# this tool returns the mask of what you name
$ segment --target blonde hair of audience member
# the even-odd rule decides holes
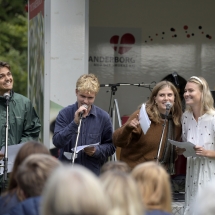
[[[157,83],[155,87],[154,87],[150,96],[147,102],[146,103],[146,108],[148,115],[149,113],[150,120],[151,118],[154,122],[159,123],[162,121],[159,110],[158,109],[156,104],[155,106],[155,98],[160,90],[161,90],[166,87],[168,87],[173,91],[175,98],[173,106],[171,109],[172,114],[173,118],[173,121],[176,126],[180,126],[181,124],[180,119],[181,121],[182,111],[181,100],[178,92],[176,88],[171,82],[167,81],[162,81],[158,83]]]
[[[138,165],[133,169],[131,173],[137,183],[142,195],[142,201],[146,207],[147,210],[162,210],[171,213],[172,211],[172,207],[171,205],[172,201],[171,188],[169,176],[165,169],[160,165],[155,162],[151,161],[152,162],[146,162]]]
[[[20,188],[24,193],[25,198],[33,197],[41,195],[46,181],[53,171],[55,169],[61,165],[60,161],[54,157],[50,155],[42,154],[32,154],[25,159],[19,167],[17,171],[17,181],[18,185]]]
[[[34,141],[28,141],[30,142],[26,142],[20,149],[17,154],[15,159],[13,168],[11,173],[10,174],[9,179],[9,183],[7,191],[5,194],[9,193],[16,192],[17,196],[17,197],[19,200],[23,200],[22,197],[24,196],[20,195],[20,193],[18,187],[18,185],[16,179],[17,170],[20,165],[24,160],[27,157],[32,154],[39,153],[50,155],[50,153],[48,149],[41,143]]]
[[[141,196],[137,186],[133,178],[128,174],[120,171],[114,170],[112,171],[108,171],[101,175],[100,178],[101,181],[106,194],[108,196],[109,200],[109,210],[108,215],[143,215],[144,213],[144,208],[143,204],[141,200]]]
[[[107,202],[106,197],[99,180],[91,171],[82,166],[75,164],[77,165],[71,166],[63,166],[57,169],[49,179],[46,184],[43,194],[42,211],[41,215],[66,215],[70,214],[79,215],[106,215],[107,209]]]
[[[192,205],[191,206],[192,211],[191,212],[192,215],[214,215],[215,213],[215,205],[213,200],[215,199],[215,181],[213,180],[197,193],[197,195]]]
[[[209,88],[208,84],[204,78],[202,77],[197,77],[193,76],[186,82],[191,82],[197,84],[201,93],[201,110],[200,115],[203,115],[204,113],[213,114],[215,110],[214,107],[214,101]],[[192,112],[192,111],[191,107],[187,105],[186,108],[188,111]],[[198,80],[199,78],[201,81],[201,82]]]
[[[81,76],[80,76],[76,83],[76,89],[80,92],[88,93],[89,94],[93,93],[97,94],[99,92],[100,86],[99,82],[97,78],[94,74],[85,74]]]
[[[127,163],[120,161],[108,161],[110,162],[106,162],[102,167],[101,170],[101,174],[105,173],[103,172],[111,171],[115,170],[127,173],[129,173],[131,170]]]

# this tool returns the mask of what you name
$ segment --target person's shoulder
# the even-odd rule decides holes
[[[101,115],[105,117],[109,117],[109,114],[107,113],[108,112],[99,107],[95,105],[93,105],[97,114]]]
[[[191,114],[191,112],[187,110],[185,111],[184,111],[183,115],[187,115]]]
[[[149,210],[148,212],[147,210],[145,214],[148,215],[173,215],[169,213],[161,210]]]
[[[202,119],[202,120],[206,122],[207,121],[212,123],[213,125],[214,123],[215,118],[215,114],[214,110],[209,110],[211,111],[206,113],[201,117]]]
[[[182,118],[185,118],[189,116],[192,116],[192,112],[191,112],[187,110],[182,114]]]
[[[39,195],[38,197],[34,197],[28,198],[25,200],[19,203],[14,207],[10,210],[9,214],[17,215],[21,214],[26,215],[39,215],[39,211],[41,198]]]
[[[191,116],[191,112],[190,111],[186,111],[182,114],[181,121],[182,125],[186,123],[187,121],[188,120],[189,120]]]
[[[70,120],[74,118],[74,114],[77,109],[77,108],[76,104],[71,104],[73,105],[69,105],[67,106],[62,108],[59,112],[57,118],[60,119],[60,118],[66,120],[70,121]]]
[[[37,196],[35,197],[28,198],[20,203],[23,205],[21,206],[28,207],[31,205],[39,206],[41,200],[41,196]]]
[[[208,111],[207,114],[208,115],[214,117],[215,115],[215,110],[212,109]]]
[[[41,196],[34,196],[36,197],[31,197],[26,199],[23,201],[21,202],[24,204],[28,204],[26,203],[33,202],[31,203],[35,202],[39,203],[41,200]]]
[[[76,109],[76,104],[73,104],[69,105],[65,107],[63,107],[60,111],[61,113],[68,112],[69,112]]]
[[[30,102],[30,99],[20,94],[14,92],[12,98],[13,100],[18,101],[26,102]]]
[[[14,193],[6,193],[8,194],[3,194],[0,198],[0,209],[1,213],[0,214],[5,214],[9,212],[12,208],[19,204],[19,201],[16,194]]]

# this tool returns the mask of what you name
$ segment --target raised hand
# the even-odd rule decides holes
[[[140,123],[139,122],[139,117],[138,113],[135,119],[134,117],[133,121],[132,119],[128,125],[130,128],[137,128],[138,127]]]

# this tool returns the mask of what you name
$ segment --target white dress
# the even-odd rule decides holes
[[[204,157],[188,157],[187,160],[186,176],[185,199],[185,210],[184,215],[191,215],[190,208],[197,193],[197,191],[201,190],[203,186],[215,178],[215,159]],[[215,150],[215,113],[210,115],[206,114],[198,118],[198,122],[196,122],[192,112],[186,111],[182,117],[182,140],[191,142],[198,146],[203,146],[207,150]]]

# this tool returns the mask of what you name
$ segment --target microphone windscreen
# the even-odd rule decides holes
[[[84,111],[81,111],[80,114],[81,118],[84,113]],[[84,104],[83,106],[87,109],[88,109],[88,105]]]
[[[83,106],[87,109],[88,109],[88,105],[84,104]]]
[[[4,93],[3,96],[7,101],[10,97],[10,94],[8,93]]]
[[[175,71],[173,74],[172,72],[172,76],[173,76],[176,87],[179,87],[178,75]]]
[[[164,105],[166,105],[166,109],[169,110],[170,110],[173,105],[171,104],[173,103],[168,102]]]

